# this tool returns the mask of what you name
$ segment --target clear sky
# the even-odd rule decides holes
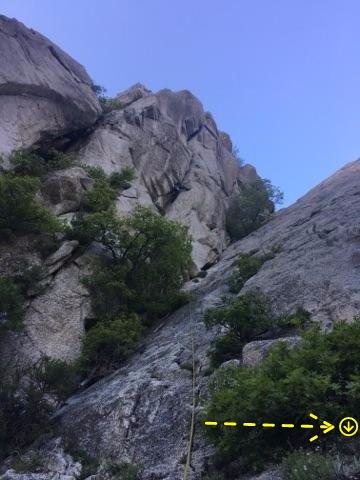
[[[359,38],[360,4],[357,0],[97,0],[0,0],[0,13],[16,18],[47,36],[85,66],[95,82],[105,86],[111,96],[139,81],[155,92],[163,87],[175,90],[187,89],[193,92],[213,115],[220,129],[228,132],[245,160],[255,166],[263,177],[269,178],[285,192],[285,204],[291,203],[320,181],[348,162],[360,157],[360,43]]]

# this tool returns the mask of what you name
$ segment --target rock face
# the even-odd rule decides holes
[[[188,91],[175,92],[164,90],[154,94],[141,85],[137,84],[115,98],[121,108],[113,111],[104,118],[79,151],[79,159],[82,164],[93,166],[101,166],[108,174],[124,167],[133,167],[137,177],[131,188],[123,193],[118,199],[117,206],[119,214],[126,214],[139,204],[150,206],[169,217],[177,220],[188,226],[193,240],[193,258],[197,269],[213,263],[229,242],[225,230],[225,214],[231,196],[242,189],[243,185],[254,181],[257,177],[255,169],[250,166],[241,167],[231,153],[231,142],[228,136],[219,132],[213,119],[209,113],[205,112],[200,102]]]
[[[102,167],[108,173],[133,166],[137,180],[116,200],[119,215],[127,214],[138,204],[146,205],[189,226],[194,248],[194,263],[198,269],[210,266],[206,277],[185,286],[195,294],[195,300],[170,316],[145,339],[141,349],[123,368],[70,399],[55,417],[62,436],[73,440],[90,454],[116,461],[127,461],[143,466],[143,480],[178,480],[182,478],[187,451],[193,398],[191,374],[187,366],[192,360],[192,343],[194,347],[196,397],[206,395],[209,344],[218,332],[204,328],[203,313],[207,308],[221,304],[223,294],[227,292],[226,282],[238,254],[255,250],[264,254],[276,247],[276,256],[265,263],[257,274],[248,280],[240,294],[256,289],[267,296],[276,313],[288,313],[300,305],[326,328],[339,319],[351,320],[360,308],[359,270],[360,266],[360,161],[351,163],[314,189],[292,206],[279,212],[267,225],[230,247],[224,228],[225,212],[232,195],[257,178],[256,171],[250,166],[241,167],[233,156],[230,137],[218,130],[211,116],[191,93],[163,90],[154,94],[139,84],[118,95],[114,101],[115,110],[99,118],[100,106],[90,87],[91,81],[82,67],[44,37],[15,21],[0,16],[0,152],[7,154],[13,149],[56,143],[68,147],[83,165]],[[17,360],[33,362],[42,355],[71,361],[78,357],[84,332],[84,321],[90,315],[89,296],[79,280],[86,270],[86,264],[77,251],[77,242],[66,241],[44,262],[28,246],[29,238],[18,238],[13,243],[0,243],[0,275],[15,274],[19,263],[41,264],[45,269],[42,292],[31,295],[26,306],[25,329],[22,333],[6,332],[1,335],[1,361]],[[74,167],[49,176],[42,187],[41,199],[55,214],[71,217],[79,207],[82,196],[93,183],[82,168]],[[45,445],[40,450],[48,469],[24,476],[11,471],[7,477],[22,480],[55,478],[63,480],[78,476],[79,466],[64,453],[59,443],[47,450]],[[192,448],[190,480],[200,480],[213,452],[206,442],[202,425],[198,421]],[[247,345],[244,351],[245,362],[253,364],[262,359],[268,344]],[[278,478],[275,472],[258,478]],[[196,415],[202,406],[196,405]]]
[[[97,99],[91,88],[92,82],[83,67],[45,37],[14,19],[0,15],[0,153],[6,154],[15,149],[31,147],[40,143],[75,133],[92,125],[100,114],[101,110]]]
[[[310,192],[291,207],[278,213],[273,220],[256,232],[228,248],[220,262],[211,268],[206,278],[191,287],[198,299],[189,307],[184,307],[167,320],[165,324],[147,339],[142,353],[135,355],[126,367],[71,399],[57,415],[64,435],[76,436],[82,446],[95,454],[115,456],[121,451],[124,458],[144,466],[144,479],[158,478],[170,480],[182,479],[183,461],[187,449],[192,400],[191,387],[191,374],[180,366],[191,359],[191,339],[194,339],[197,366],[196,377],[197,393],[202,394],[206,391],[207,377],[202,376],[207,367],[206,351],[216,331],[206,331],[202,321],[204,309],[219,304],[226,288],[225,281],[231,271],[234,260],[240,252],[248,252],[254,249],[267,252],[276,245],[281,247],[275,257],[264,264],[258,273],[246,283],[241,293],[251,289],[259,289],[266,294],[279,312],[286,313],[301,305],[310,311],[313,319],[327,326],[338,319],[350,320],[359,309],[360,291],[359,276],[360,226],[356,223],[360,206],[360,160],[348,165]],[[192,479],[200,479],[210,451],[203,440],[204,429],[199,423],[196,428],[192,460]]]
[[[292,347],[298,345],[300,341],[300,337],[294,336],[296,337],[287,337],[279,339],[273,340],[268,340],[254,341],[249,343],[244,346],[242,353],[242,361],[244,365],[252,366],[259,365],[266,357],[268,353],[272,346],[278,342],[283,342],[287,344],[287,346]]]

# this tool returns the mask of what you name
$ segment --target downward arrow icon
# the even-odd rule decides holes
[[[346,427],[345,424],[343,428],[348,432],[351,432],[352,429],[355,428],[353,424],[352,426],[350,423],[350,421],[348,421]]]

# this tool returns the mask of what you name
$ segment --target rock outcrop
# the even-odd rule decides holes
[[[207,378],[204,374],[208,365],[206,354],[211,340],[216,332],[205,330],[202,320],[204,310],[221,302],[221,298],[226,290],[226,279],[231,272],[234,260],[240,252],[248,252],[255,249],[266,252],[278,245],[279,250],[275,257],[264,264],[258,273],[247,281],[241,293],[249,290],[258,289],[265,293],[279,313],[289,312],[301,305],[311,312],[312,318],[327,327],[339,319],[350,320],[359,311],[360,289],[358,278],[360,244],[359,227],[357,220],[360,207],[360,160],[348,165],[314,189],[292,206],[278,213],[273,220],[253,234],[228,248],[220,262],[210,269],[206,278],[189,288],[199,297],[191,306],[182,308],[169,318],[164,325],[148,338],[142,353],[135,355],[126,367],[71,399],[57,415],[64,435],[77,436],[79,443],[94,454],[116,456],[121,451],[124,458],[144,466],[144,479],[158,478],[170,480],[181,479],[188,440],[192,401],[190,373],[180,367],[191,359],[191,343],[194,338],[197,369],[196,378],[197,394],[203,395],[206,391]],[[199,479],[208,460],[209,450],[203,438],[203,427],[197,424],[192,460],[192,479]]]
[[[175,92],[164,90],[154,94],[138,83],[115,98],[118,108],[105,116],[95,130],[80,148],[78,155],[80,163],[91,166],[101,166],[108,174],[124,167],[133,167],[137,178],[129,189],[118,198],[117,207],[119,214],[126,214],[139,204],[150,206],[169,217],[189,226],[189,231],[193,239],[193,260],[198,269],[211,265],[219,256],[229,242],[225,229],[225,215],[231,196],[258,178],[255,169],[248,165],[242,168],[231,152],[231,142],[227,134],[220,133],[210,113],[205,112],[200,102],[188,91]]]
[[[91,88],[92,82],[83,67],[44,36],[15,20],[1,15],[0,22],[0,153],[7,154],[16,149],[37,146],[61,137],[60,145],[66,142],[67,136],[74,137],[77,131],[85,129],[94,124],[101,111],[97,98]]]

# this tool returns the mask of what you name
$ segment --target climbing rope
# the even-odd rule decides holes
[[[193,443],[195,420],[195,409],[196,405],[195,390],[196,387],[195,356],[194,335],[193,330],[193,322],[191,304],[190,302],[189,307],[189,313],[190,335],[191,339],[192,361],[192,410],[190,427],[188,447],[187,456],[186,462],[184,470],[183,480],[187,480],[190,469],[192,448]]]

